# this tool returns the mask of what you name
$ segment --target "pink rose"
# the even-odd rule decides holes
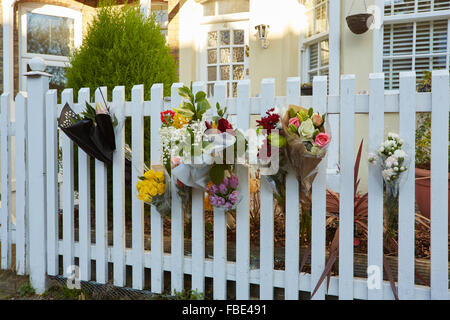
[[[292,125],[294,125],[297,129],[300,125],[300,122],[298,118],[297,117],[293,117],[295,118],[291,118],[289,121],[289,124]]]
[[[327,133],[318,133],[315,139],[315,144],[319,146],[320,148],[324,148],[326,146],[330,143],[331,139],[330,135]]]
[[[323,122],[323,119],[321,115],[317,113],[314,113],[312,117],[313,124],[317,127],[321,126]]]

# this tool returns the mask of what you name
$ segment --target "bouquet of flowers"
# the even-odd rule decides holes
[[[58,119],[58,127],[75,143],[84,151],[89,155],[107,164],[112,164],[112,155],[116,148],[115,141],[114,127],[118,124],[116,117],[112,114],[107,106],[105,99],[103,98],[105,105],[99,102],[96,103],[95,107],[86,102],[86,109],[78,115],[70,108],[69,104],[65,104]]]
[[[229,178],[224,178],[222,182],[218,186],[212,182],[209,183],[207,187],[207,191],[209,198],[209,202],[213,207],[222,208],[229,210],[234,209],[239,199],[239,193],[237,189],[239,182],[238,177],[232,174],[231,174]]]
[[[315,112],[311,107],[309,110],[298,106],[290,105],[288,110],[284,115],[281,121],[287,144],[287,155],[291,164],[295,171],[301,187],[301,198],[302,203],[310,203],[310,193],[313,182],[317,173],[317,167],[326,154],[328,146],[331,140],[330,134],[325,131],[325,116]]]
[[[174,175],[183,186],[205,189],[208,181],[208,165],[203,161],[202,156],[204,144],[204,135],[205,127],[203,122],[206,111],[210,109],[210,105],[204,92],[200,91],[194,96],[190,89],[186,87],[183,87],[178,90],[180,95],[187,99],[181,108],[161,112],[161,118],[162,126],[160,129],[163,162],[168,172]],[[171,167],[171,162],[175,157],[178,162],[176,167]]]
[[[170,177],[163,171],[165,171],[163,167],[154,166],[152,170],[146,171],[141,178],[140,176],[136,186],[138,193],[138,198],[145,203],[153,205],[162,216],[170,216],[171,212],[170,187],[170,182],[166,184],[166,181],[170,181]]]
[[[386,195],[385,206],[387,218],[388,230],[392,231],[397,229],[397,209],[399,185],[405,175],[403,174],[408,168],[407,164],[409,159],[407,153],[403,150],[404,142],[396,133],[389,133],[387,139],[380,146],[376,154],[369,154],[368,161],[373,164],[379,164],[385,187]]]

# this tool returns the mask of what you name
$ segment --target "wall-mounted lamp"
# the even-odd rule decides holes
[[[269,45],[268,37],[269,29],[269,25],[262,24],[255,26],[255,28],[257,30],[257,34],[260,41],[261,41],[262,47],[262,48],[267,49]]]

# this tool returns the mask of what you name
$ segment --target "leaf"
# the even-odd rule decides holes
[[[225,170],[224,165],[216,164],[212,166],[210,170],[210,177],[212,182],[216,185],[220,185],[224,179],[225,174]]]
[[[293,108],[290,108],[289,111],[289,116],[290,118],[294,118],[296,115],[296,114]]]
[[[188,87],[185,86],[178,88],[178,90],[177,90],[180,96],[184,98],[193,100],[194,98],[194,97],[191,91]]]
[[[200,101],[204,100],[206,97],[206,93],[202,91],[198,91],[195,96],[195,102],[198,103]]]
[[[197,106],[197,116],[198,120],[200,120],[205,112],[211,108],[211,106],[208,100],[205,99],[200,101]]]
[[[358,177],[362,150],[364,139],[362,139],[360,144],[359,148],[355,162],[354,169],[354,194],[356,194],[358,185]]]
[[[185,109],[192,111],[194,114],[196,110],[195,111],[195,107],[192,103],[188,102],[184,102],[183,107]]]
[[[313,108],[309,108],[308,112],[308,116],[311,118],[313,114],[314,113]]]
[[[178,112],[181,115],[185,117],[193,117],[194,114],[195,113],[190,110],[182,108],[183,109],[179,109]]]
[[[326,276],[330,273],[331,273],[331,270],[337,259],[338,253],[338,251],[336,250],[330,253],[329,259],[325,268],[319,279],[315,288],[311,295],[311,300],[320,287]]]

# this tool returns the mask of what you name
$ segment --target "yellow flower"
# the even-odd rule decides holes
[[[155,172],[155,176],[157,180],[158,178],[159,182],[164,182],[164,173],[162,171],[159,171]]]
[[[181,129],[184,125],[188,124],[191,120],[191,118],[185,117],[180,114],[179,113],[179,109],[174,109],[173,110],[175,113],[173,119],[173,126],[178,129]],[[179,108],[182,106],[180,104]]]
[[[165,184],[163,183],[161,184],[159,184],[157,188],[158,194],[159,195],[163,195],[165,191]]]

